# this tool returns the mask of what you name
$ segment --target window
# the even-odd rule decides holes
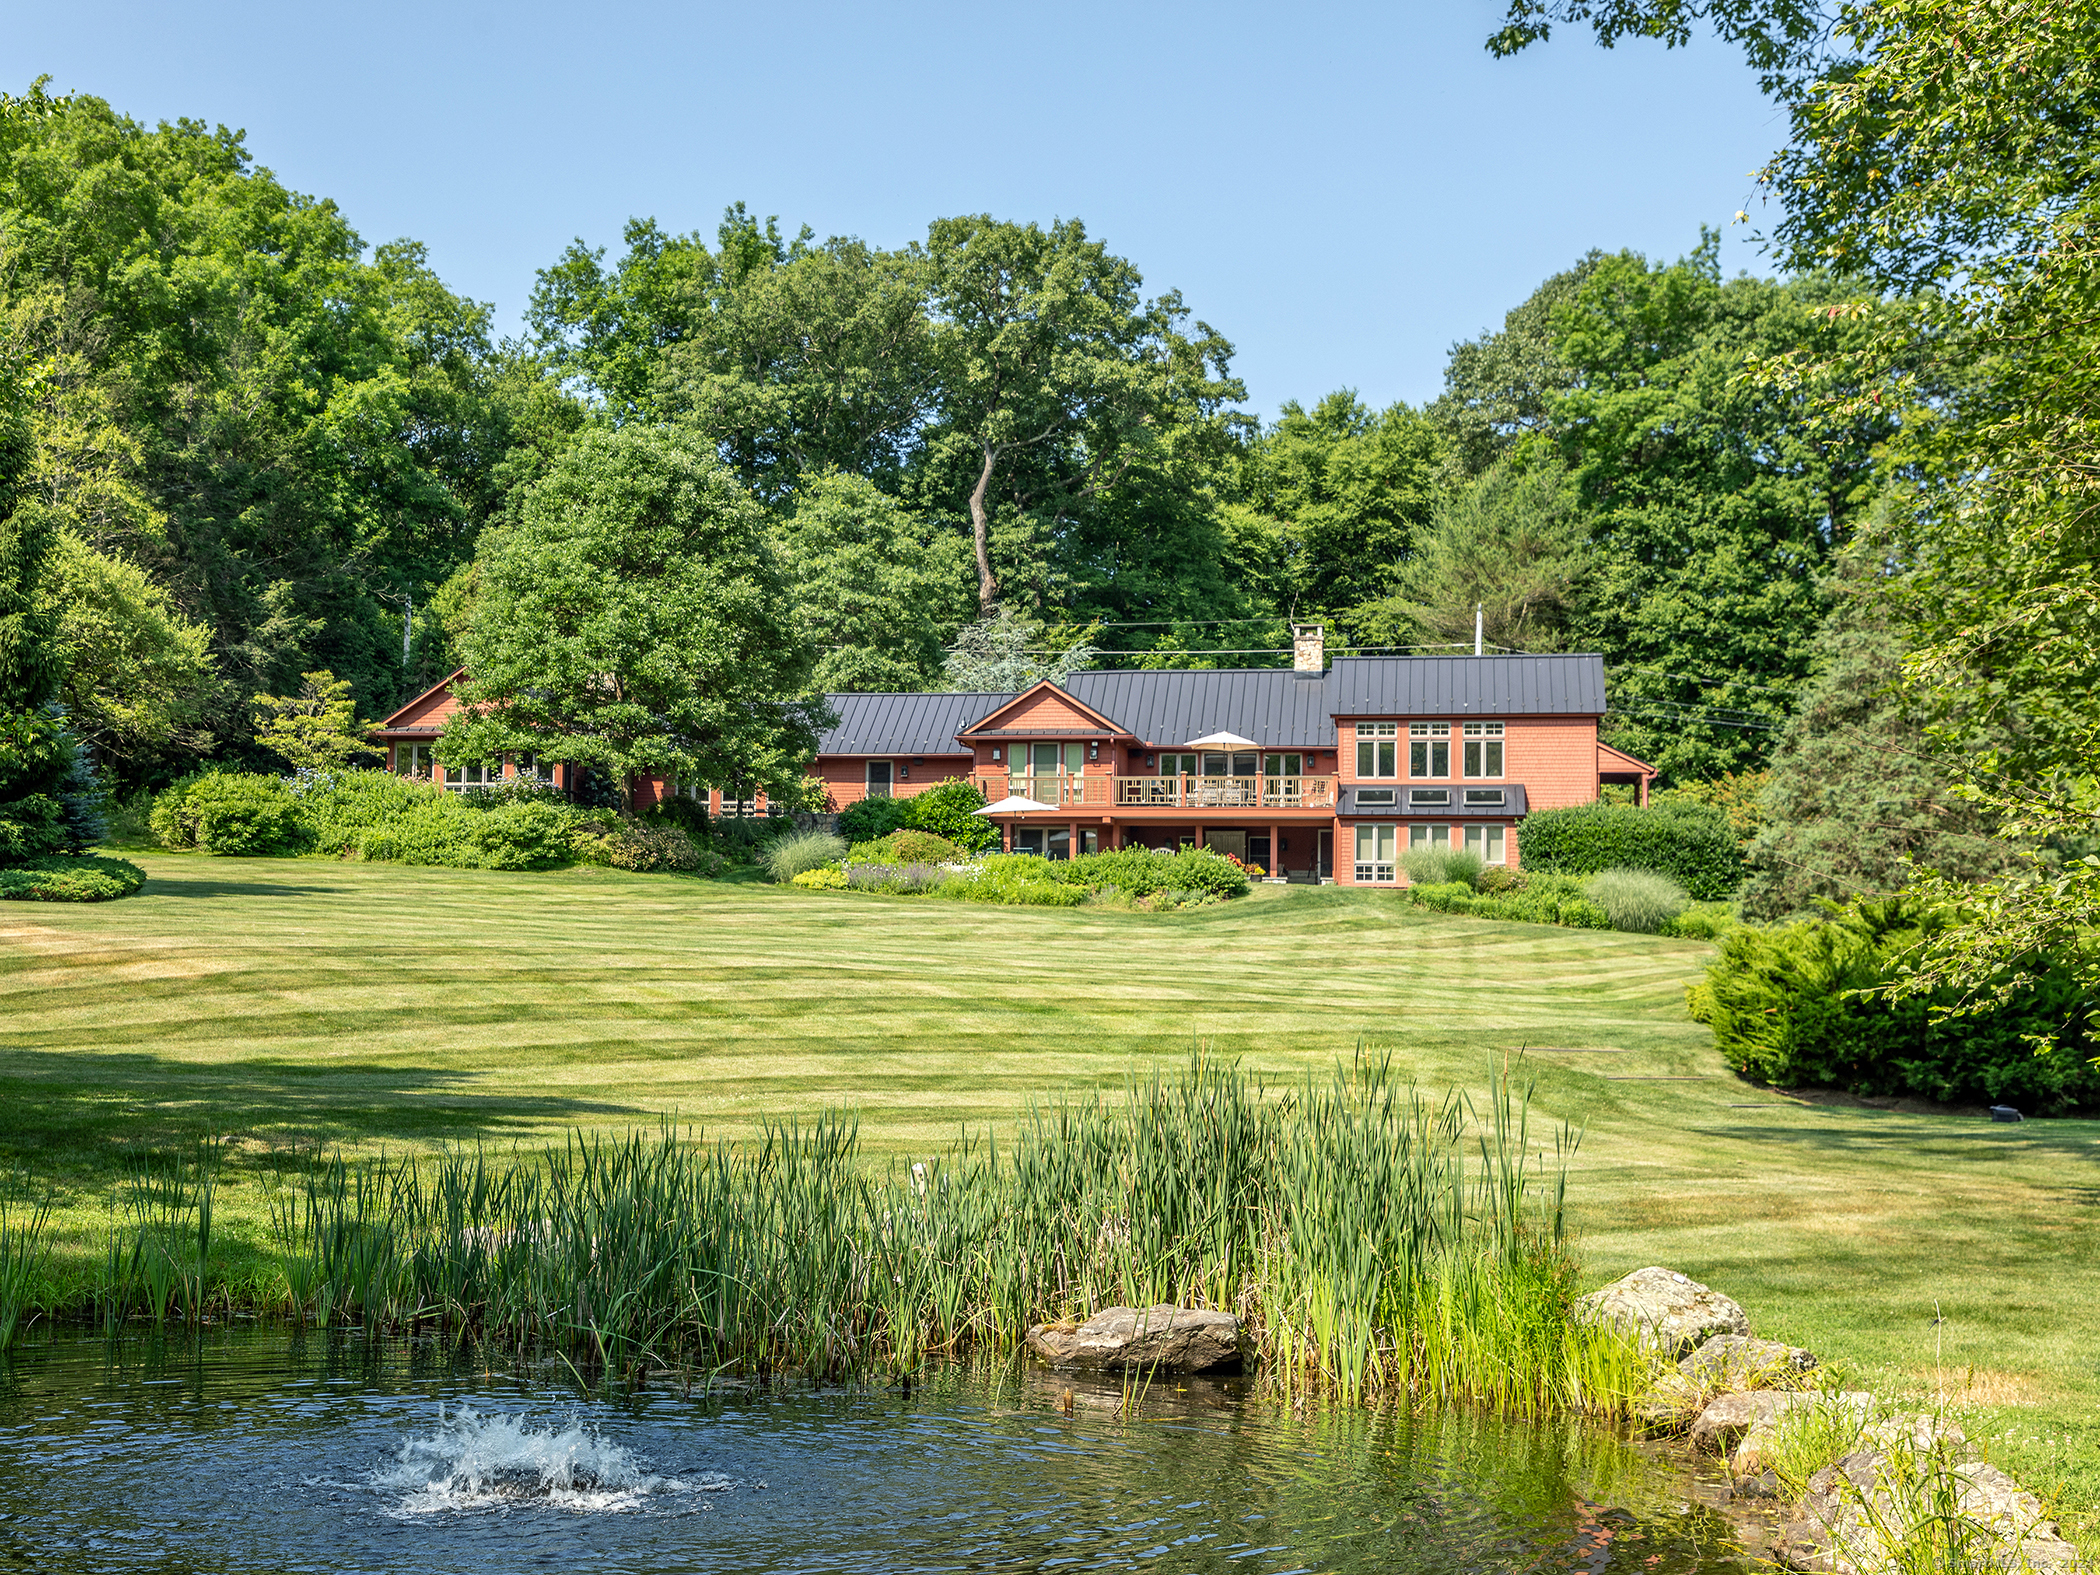
[[[1504,773],[1504,750],[1503,746],[1504,724],[1499,722],[1468,722],[1464,724],[1463,774],[1468,777],[1501,777]]]
[[[1368,778],[1397,776],[1397,724],[1390,722],[1356,724],[1355,731],[1357,746],[1357,776]]]
[[[443,784],[449,791],[464,791],[500,785],[503,775],[501,762],[489,762],[461,767],[443,767]]]
[[[892,796],[893,762],[886,760],[870,760],[866,767],[866,797],[871,798],[886,798]]]
[[[1444,778],[1450,775],[1449,723],[1440,722],[1415,722],[1410,724],[1410,777]]]
[[[1409,845],[1411,849],[1425,849],[1446,848],[1450,846],[1450,827],[1446,825],[1431,825],[1417,824],[1409,827]]]
[[[542,785],[551,785],[554,780],[554,763],[540,760],[536,754],[527,753],[515,757],[514,774],[519,779]]]
[[[1355,827],[1355,880],[1359,883],[1391,882],[1395,880],[1396,852],[1396,826],[1388,824],[1360,824]]]
[[[1277,754],[1273,753],[1264,756],[1264,775],[1271,777],[1299,777],[1304,775],[1302,754],[1296,753]]]
[[[1469,807],[1499,807],[1506,804],[1506,792],[1500,788],[1467,788],[1464,794],[1464,802]]]
[[[1358,788],[1355,794],[1355,803],[1361,807],[1377,806],[1382,807],[1390,807],[1397,804],[1397,790],[1393,788]]]
[[[1167,753],[1159,756],[1159,773],[1164,776],[1195,775],[1198,763],[1196,754]]]
[[[1408,798],[1410,807],[1439,808],[1449,807],[1451,801],[1451,791],[1447,788],[1410,788]]]
[[[432,743],[398,743],[393,746],[393,768],[396,773],[411,776],[428,778],[435,774],[436,768]]]
[[[1505,842],[1505,828],[1498,825],[1476,826],[1465,827],[1464,844],[1467,851],[1477,854],[1485,864],[1500,865],[1506,863]]]

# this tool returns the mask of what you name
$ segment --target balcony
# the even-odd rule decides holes
[[[1268,810],[1332,810],[1336,804],[1334,776],[1213,776],[1191,775],[1137,776],[984,773],[972,778],[990,802],[1013,794],[1059,808],[1192,809],[1258,812]]]

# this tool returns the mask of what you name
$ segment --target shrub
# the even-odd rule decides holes
[[[1089,900],[1086,887],[1059,877],[1064,861],[1048,861],[1033,855],[989,855],[974,869],[932,888],[931,895],[942,898],[1019,905],[1050,906],[1078,906]]]
[[[310,845],[312,839],[287,784],[277,777],[229,772],[204,772],[182,779],[159,795],[149,818],[154,834],[166,848],[200,848],[209,853],[230,856],[262,856],[295,853]]]
[[[986,799],[972,782],[951,777],[907,799],[907,827],[937,834],[971,852],[986,852],[1000,841],[999,827],[973,812],[984,807]]]
[[[640,819],[621,819],[607,810],[589,811],[589,819],[566,833],[568,846],[585,862],[642,872],[673,872],[718,876],[728,863],[722,855],[701,847],[679,826]]]
[[[1683,888],[1669,876],[1645,869],[1614,869],[1601,872],[1584,883],[1585,894],[1604,908],[1614,929],[1636,933],[1655,934],[1687,908],[1689,900]]]
[[[921,862],[849,864],[843,872],[848,885],[854,889],[907,894],[925,893],[955,877],[955,872],[938,864]]]
[[[845,870],[835,867],[821,866],[805,870],[793,876],[791,881],[793,885],[807,889],[843,889],[849,884]]]
[[[1228,857],[1200,848],[1185,848],[1172,852],[1140,848],[1124,848],[1046,864],[1056,879],[1094,891],[1116,889],[1135,897],[1147,897],[1170,889],[1224,897],[1242,896],[1251,888],[1246,868]]]
[[[709,839],[719,851],[732,860],[741,863],[763,863],[768,849],[782,837],[795,834],[797,828],[788,816],[714,818],[710,824]]]
[[[1533,812],[1520,825],[1523,862],[1535,871],[1584,876],[1615,868],[1649,870],[1674,877],[1691,897],[1709,901],[1728,897],[1744,876],[1741,850],[1725,814],[1717,807],[1693,802],[1679,802],[1643,809],[1599,803]]]
[[[878,840],[855,845],[848,856],[848,862],[885,865],[906,864],[935,864],[961,861],[967,857],[967,850],[953,842],[932,832],[906,829],[893,832]]]
[[[1438,911],[1500,920],[1597,929],[1611,929],[1610,919],[1604,908],[1585,894],[1580,883],[1567,877],[1530,875],[1519,888],[1504,894],[1483,894],[1460,882],[1405,887],[1400,894],[1413,904]]]
[[[85,902],[110,900],[127,896],[139,890],[147,878],[143,870],[128,861],[92,855],[47,855],[17,866],[0,869],[0,899]]]
[[[1956,919],[1944,910],[1929,910],[1900,898],[1829,907],[1828,917],[1767,929],[1739,927],[1726,934],[1704,980],[1687,989],[1692,1016],[1712,1027],[1722,1056],[1739,1071],[1779,1086],[1830,1086],[1865,1095],[1915,1095],[1943,1102],[2007,1102],[2030,1112],[2055,1113],[2100,1106],[2100,1072],[2087,1059],[2099,1051],[2073,967],[2066,959],[2043,959],[2038,978],[1977,1013],[1932,1021],[1932,1008],[1957,1005],[1953,996],[1895,1001],[1871,992],[1899,977],[1905,954]],[[2034,1052],[2033,1038],[2047,1035],[2053,1046],[2045,1055]]]
[[[838,832],[851,843],[858,844],[878,840],[908,825],[912,799],[896,797],[869,797],[849,805],[838,817]]]
[[[1673,938],[1701,940],[1713,940],[1739,927],[1741,923],[1728,903],[1692,904],[1680,914],[1663,925],[1656,933]]]
[[[838,863],[847,853],[847,844],[839,837],[825,832],[810,831],[792,833],[776,838],[765,851],[764,864],[773,880],[784,883],[792,881],[795,876],[824,865]]]
[[[695,841],[706,838],[710,831],[710,819],[704,806],[696,800],[674,796],[660,801],[637,818],[647,825],[666,825],[677,829]]]
[[[1428,884],[1461,883],[1478,890],[1486,867],[1480,855],[1468,849],[1446,847],[1410,848],[1401,854],[1400,863],[1411,883]]]

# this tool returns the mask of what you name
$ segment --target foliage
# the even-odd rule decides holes
[[[674,827],[694,839],[703,839],[710,833],[710,816],[701,801],[675,794],[660,799],[636,818],[645,824]]]
[[[1924,868],[1967,883],[2006,869],[2014,851],[1972,804],[1954,793],[1953,767],[1931,746],[1916,699],[1902,692],[1903,640],[1894,622],[1886,575],[1847,558],[1834,581],[1833,608],[1815,642],[1815,671],[1781,737],[1766,796],[1768,823],[1746,852],[1751,874],[1742,898],[1746,916],[1768,920],[1811,912],[1819,900],[1891,895]]]
[[[296,853],[310,847],[313,836],[286,781],[275,777],[207,770],[180,779],[156,797],[150,820],[153,832],[164,848],[191,848],[226,856],[263,856]]]
[[[1937,1012],[1954,1002],[1915,995],[1891,1001],[1885,987],[1901,976],[1919,945],[1958,922],[1958,914],[1903,898],[1831,905],[1826,917],[1773,928],[1741,928],[1726,935],[1704,981],[1688,990],[1693,1016],[1712,1027],[1722,1056],[1744,1074],[1783,1086],[1822,1085],[1870,1095],[1910,1094],[1945,1102],[2002,1102],[2045,1114],[2100,1107],[2100,1069],[2088,1061],[2100,1048],[2087,1027],[2077,958],[2037,959],[2032,979],[1979,1010],[1949,1017]],[[2052,1043],[2046,1053],[2035,1053],[2036,1037]]]
[[[1056,864],[1033,855],[992,854],[980,860],[974,868],[931,889],[931,895],[944,899],[1020,906],[1077,907],[1087,902],[1089,893],[1083,886],[1059,878]]]
[[[1690,903],[1683,887],[1673,879],[1650,869],[1606,869],[1583,882],[1584,893],[1606,910],[1614,929],[1637,933],[1657,933],[1681,915]]]
[[[985,807],[985,797],[973,782],[959,778],[947,778],[905,799],[907,818],[903,824],[917,830],[933,833],[971,852],[983,852],[1000,842],[1000,829],[975,811]]]
[[[1444,846],[1405,849],[1400,856],[1400,865],[1411,883],[1444,884],[1455,882],[1480,890],[1486,866],[1479,854],[1466,849]]]
[[[1171,890],[1197,893],[1222,898],[1244,896],[1251,887],[1244,865],[1205,848],[1181,848],[1172,852],[1142,848],[1124,848],[1046,863],[1057,879],[1094,891],[1112,888],[1140,898]]]
[[[58,532],[39,599],[57,617],[56,647],[65,672],[59,688],[69,727],[90,747],[106,772],[125,782],[139,782],[166,756],[193,754],[209,745],[220,692],[208,629],[186,618],[166,591],[130,560],[93,550],[69,531]]]
[[[878,839],[854,844],[847,856],[848,864],[939,864],[959,861],[967,857],[969,850],[934,833],[909,829],[900,829]]]
[[[958,872],[942,864],[915,861],[869,862],[850,861],[843,870],[846,885],[852,889],[893,894],[924,894],[956,878]]]
[[[949,691],[1014,694],[1046,679],[1059,683],[1092,664],[1099,653],[1089,642],[1093,631],[1050,628],[1017,612],[1012,606],[1003,603],[978,620],[961,627],[945,657],[941,687]]]
[[[1656,933],[1672,938],[1696,940],[1716,940],[1740,927],[1741,923],[1732,905],[1723,903],[1693,903],[1684,908],[1679,914],[1662,925]]]
[[[909,825],[917,796],[903,797],[893,795],[865,797],[850,804],[839,815],[837,825],[839,834],[853,845],[877,840]]]
[[[1226,516],[1242,578],[1268,605],[1304,616],[1326,613],[1356,623],[1353,611],[1395,594],[1398,576],[1440,501],[1444,447],[1435,425],[1403,403],[1376,414],[1348,390],[1322,398],[1309,412],[1295,400],[1286,401],[1276,422],[1248,447]]]
[[[798,698],[812,670],[811,652],[787,620],[786,595],[758,506],[692,438],[663,427],[594,430],[579,439],[525,495],[520,519],[483,539],[474,627],[461,641],[469,675],[460,688],[462,707],[441,736],[439,757],[455,765],[522,751],[595,769],[612,778],[629,805],[633,778],[645,775],[788,788],[798,783],[825,714],[819,698]]]
[[[285,760],[294,771],[318,771],[344,767],[360,758],[375,758],[381,752],[367,741],[368,725],[358,722],[350,684],[325,670],[304,673],[297,696],[254,695],[253,703],[257,709],[256,742]]]
[[[791,884],[805,889],[818,890],[845,889],[850,883],[847,871],[837,866],[826,865],[802,870],[791,877]]]
[[[1611,920],[1604,908],[1587,895],[1580,881],[1564,876],[1529,874],[1521,886],[1503,893],[1480,893],[1464,882],[1412,885],[1401,889],[1401,895],[1412,904],[1437,911],[1500,920],[1593,929],[1611,929]]]
[[[127,861],[100,855],[45,855],[18,865],[0,868],[0,899],[80,902],[103,901],[131,895],[142,887],[147,878],[144,870]]]
[[[681,826],[652,823],[646,818],[617,818],[598,810],[593,817],[567,833],[567,847],[586,862],[645,872],[691,873],[708,878],[718,877],[727,867],[726,857],[697,843]]]
[[[825,865],[836,864],[845,857],[849,847],[841,837],[820,831],[792,832],[776,838],[766,850],[763,859],[764,867],[775,881],[786,883],[803,872]]]
[[[1364,608],[1356,624],[1369,639],[1391,643],[1472,647],[1479,611],[1481,633],[1490,645],[1525,651],[1567,650],[1594,566],[1587,523],[1566,470],[1549,454],[1527,469],[1499,460],[1473,481],[1439,499],[1430,522],[1401,566],[1394,595]]]
[[[58,527],[98,553],[123,557],[165,589],[187,623],[212,631],[212,659],[229,681],[206,716],[220,749],[246,745],[245,695],[289,685],[301,671],[325,667],[348,679],[362,705],[376,710],[440,674],[400,666],[400,598],[442,580],[471,549],[473,532],[505,506],[513,451],[529,440],[532,379],[506,380],[488,339],[488,310],[446,291],[413,241],[367,249],[336,205],[289,191],[255,164],[239,133],[187,118],[148,129],[87,95],[52,97],[41,84],[0,100],[0,231],[9,237],[7,281],[0,288],[0,338],[30,376],[28,478]]]
[[[794,605],[797,630],[817,654],[811,686],[824,692],[912,691],[934,687],[942,673],[944,643],[965,614],[954,592],[963,578],[960,537],[936,530],[863,477],[830,473],[806,479],[795,495],[793,509],[776,527],[777,552]]]
[[[1745,853],[1770,820],[1765,800],[1774,775],[1771,769],[1726,773],[1714,780],[1681,782],[1651,791],[1651,805],[1666,808],[1681,804],[1704,804],[1721,810]],[[1804,689],[1800,705],[1805,711],[1812,703],[1818,680],[1812,679]],[[1787,733],[1793,732],[1803,711],[1797,711],[1787,724]],[[1779,751],[1785,754],[1787,734],[1783,733]]]
[[[1696,803],[1641,808],[1594,803],[1532,813],[1523,821],[1520,832],[1524,865],[1539,872],[1587,876],[1615,868],[1651,870],[1674,878],[1693,897],[1708,901],[1732,895],[1742,876],[1742,855],[1725,816],[1718,809]]]

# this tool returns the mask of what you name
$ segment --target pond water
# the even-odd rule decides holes
[[[584,1398],[554,1370],[490,1371],[431,1345],[263,1331],[162,1340],[47,1337],[0,1358],[0,1569],[234,1575],[247,1572],[746,1571],[1406,1571],[1743,1572],[1751,1566],[1725,1522],[1686,1497],[1686,1475],[1592,1428],[1508,1425],[1472,1415],[1293,1411],[1222,1385],[1154,1386],[1126,1418],[1119,1389],[1077,1386],[1067,1413],[1062,1379],[951,1377],[911,1390],[773,1388],[701,1395],[657,1388],[611,1400]]]

